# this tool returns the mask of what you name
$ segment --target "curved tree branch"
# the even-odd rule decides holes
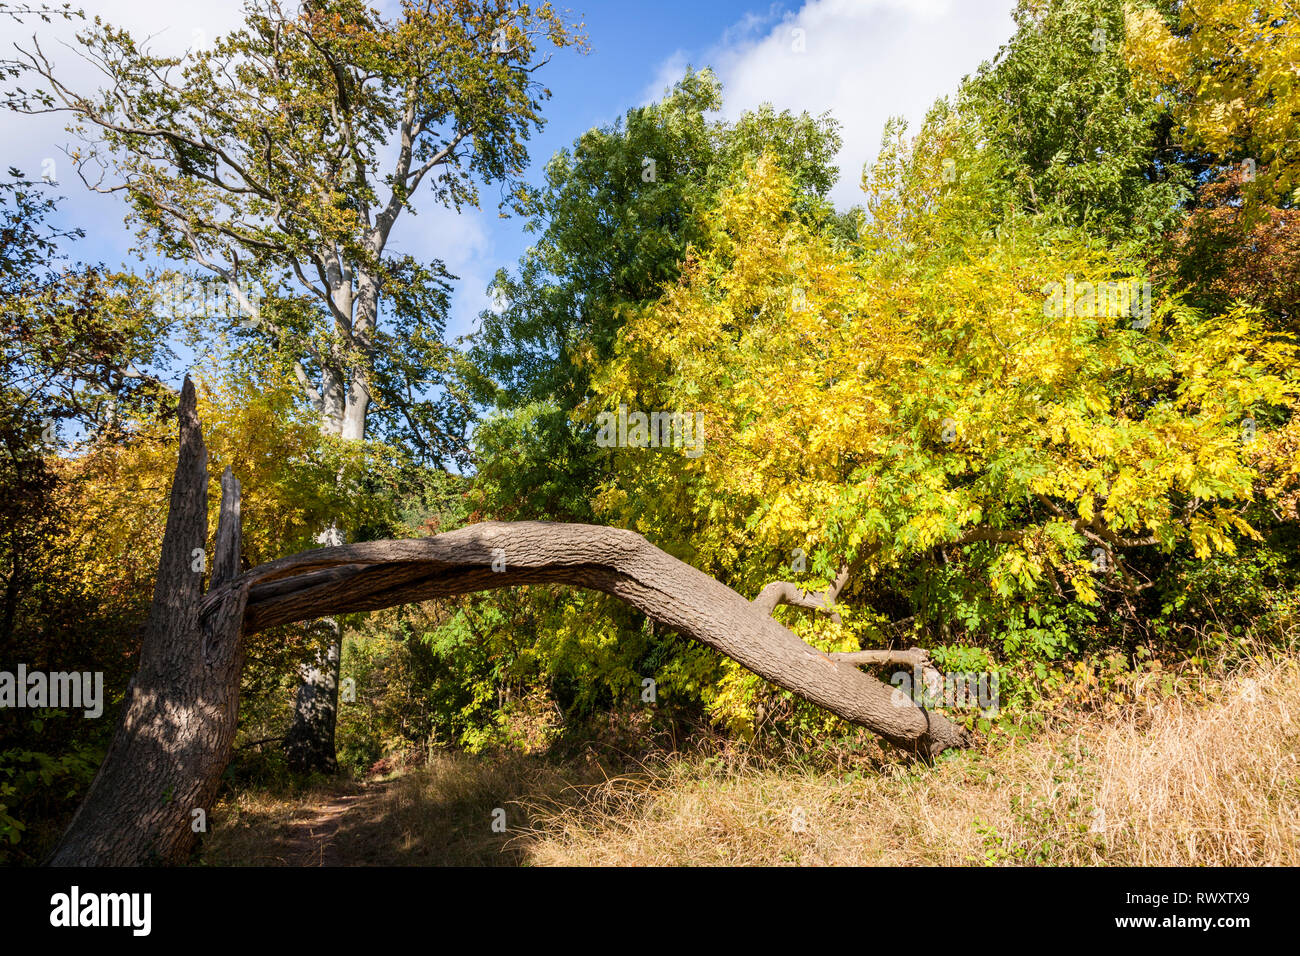
[[[853,657],[837,659],[807,644],[763,610],[717,580],[663,552],[632,531],[600,526],[541,522],[485,522],[429,538],[369,542],[308,551],[254,568],[208,595],[203,604],[204,616],[227,599],[227,590],[246,591],[245,634],[296,621],[524,584],[561,583],[590,588],[620,598],[661,624],[715,648],[762,677],[875,732],[897,746],[927,758],[967,742],[961,729],[940,715],[923,711],[855,667]]]
[[[761,613],[770,616],[778,605],[785,604],[797,607],[827,612],[836,623],[840,622],[839,614],[834,610],[835,601],[862,560],[843,562],[835,579],[824,592],[807,592],[790,582],[779,581],[768,583],[753,601],[753,606]]]

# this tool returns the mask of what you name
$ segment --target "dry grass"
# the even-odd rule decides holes
[[[592,791],[582,805],[537,814],[542,823],[528,837],[530,863],[566,865],[715,864],[891,865],[1018,864],[1109,865],[1300,865],[1300,666],[1291,658],[1253,664],[1225,680],[1200,687],[1209,704],[1162,697],[1151,687],[1139,689],[1137,701],[1117,713],[1090,716],[1030,738],[1015,737],[991,750],[954,755],[929,769],[898,764],[869,774],[792,773],[788,767],[672,761],[643,776],[613,780]]]
[[[1153,678],[1121,709],[1068,718],[1032,735],[1010,735],[981,750],[951,755],[929,768],[902,760],[849,760],[837,771],[808,769],[808,763],[763,759],[733,747],[707,755],[666,754],[649,759],[636,773],[604,777],[598,761],[557,766],[534,758],[483,759],[451,754],[392,782],[343,818],[334,841],[339,861],[354,863],[593,865],[715,864],[889,865],[1048,864],[1083,865],[1300,865],[1300,662],[1294,657],[1252,662],[1235,673],[1164,697]],[[246,848],[274,844],[274,828],[284,822],[286,809],[273,806],[249,829],[252,796],[244,794],[221,812],[204,858],[209,862],[258,862]],[[497,806],[507,810],[508,834],[491,832],[491,813]],[[230,839],[242,820],[247,832],[241,842]]]
[[[346,822],[338,834],[338,854],[349,862],[382,865],[519,865],[526,862],[524,851],[511,838],[514,833],[537,825],[520,802],[523,798],[541,796],[553,799],[567,790],[575,777],[584,778],[577,765],[561,767],[546,763],[542,758],[512,755],[491,759],[455,754],[434,754],[422,769],[393,779],[367,819]]]
[[[402,772],[361,785],[344,780],[296,793],[252,788],[224,798],[213,813],[212,831],[202,846],[201,858],[204,865],[519,865],[526,862],[526,851],[512,837],[537,825],[524,804],[524,798],[549,800],[551,806],[566,793],[575,795],[605,775],[596,760],[555,766],[541,758],[515,754],[486,758],[453,753],[434,754],[418,771]],[[497,809],[504,811],[505,832],[493,827]]]

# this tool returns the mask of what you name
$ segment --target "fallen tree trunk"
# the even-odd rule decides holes
[[[193,556],[206,540],[207,457],[195,409],[194,390],[187,378],[181,401],[181,447],[153,606],[145,629],[140,667],[128,693],[116,736],[87,796],[49,862],[56,865],[130,865],[182,862],[195,844],[195,810],[207,811],[228,761],[235,732],[243,636],[276,625],[517,585],[559,583],[599,590],[627,602],[661,624],[713,647],[757,674],[923,758],[968,745],[964,731],[940,714],[917,707],[909,696],[859,671],[854,661],[923,663],[924,652],[890,652],[838,657],[813,648],[769,615],[768,601],[751,602],[717,580],[661,551],[635,532],[600,526],[538,522],[481,523],[426,539],[379,541],[315,549],[265,564],[237,576],[239,540],[239,483],[226,471],[212,584],[203,598]]]
[[[429,538],[367,542],[301,553],[254,568],[226,586],[246,590],[245,632],[321,616],[376,609],[514,585],[560,583],[595,589],[622,599],[661,624],[715,648],[762,677],[876,733],[897,746],[927,758],[965,743],[964,731],[939,714],[917,708],[907,696],[859,671],[853,659],[840,660],[813,647],[728,586],[659,550],[635,532],[601,526],[539,522],[485,522]],[[227,599],[221,590],[207,596],[204,611]],[[897,655],[879,659],[891,663]]]

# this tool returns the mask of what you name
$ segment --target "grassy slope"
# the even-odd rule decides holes
[[[807,763],[758,759],[742,750],[656,757],[635,773],[605,777],[596,761],[558,765],[527,757],[480,758],[450,754],[436,756],[427,766],[374,786],[356,803],[357,785],[342,784],[289,799],[247,791],[220,807],[204,852],[205,863],[536,864],[857,864],[1300,865],[1300,661],[1294,656],[1250,665],[1219,681],[1202,681],[1193,694],[1167,698],[1150,687],[1122,708],[1069,718],[1032,735],[1010,735],[980,751],[952,755],[930,769],[896,760],[852,761],[838,770],[810,770]],[[508,833],[492,832],[492,811],[505,809]]]

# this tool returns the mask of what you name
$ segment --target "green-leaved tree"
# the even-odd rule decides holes
[[[243,27],[181,57],[156,56],[129,34],[98,19],[77,37],[82,51],[103,73],[104,86],[94,93],[72,89],[34,38],[17,59],[44,81],[42,90],[15,104],[24,111],[66,111],[83,132],[88,145],[72,157],[92,188],[125,192],[143,234],[167,257],[195,264],[222,280],[241,306],[244,327],[274,343],[326,433],[360,441],[377,424],[403,430],[434,463],[462,458],[465,413],[447,376],[453,359],[442,338],[448,276],[440,262],[425,263],[389,248],[394,226],[422,186],[435,202],[454,209],[478,204],[482,187],[513,181],[526,167],[528,135],[541,126],[540,104],[549,94],[532,75],[549,58],[543,51],[583,42],[553,7],[506,0],[404,0],[397,15],[388,19],[359,0],[245,0]],[[302,769],[332,769],[340,632],[333,626],[328,645],[303,673],[289,744],[291,763]],[[323,544],[341,544],[345,530],[335,523],[320,530]]]

